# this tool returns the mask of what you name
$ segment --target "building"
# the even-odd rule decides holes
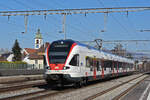
[[[39,49],[43,44],[42,34],[40,33],[40,29],[38,29],[38,30],[35,37],[35,49]]]
[[[24,55],[23,59],[24,57],[23,61],[28,63],[28,64],[32,65],[36,68],[43,68],[44,62],[44,57],[45,51],[49,44],[47,41],[46,43],[42,45],[39,49],[25,48],[23,50],[23,57]]]
[[[23,61],[35,68],[42,69],[43,69],[44,61],[44,57],[45,51],[49,44],[48,42],[44,43],[43,42],[42,33],[41,35],[40,29],[38,29],[35,36],[34,41],[35,41],[34,44],[34,48],[26,48],[22,49],[21,54],[22,52],[22,61]],[[9,61],[11,62],[14,56],[12,53],[7,53],[2,55],[1,53],[0,60],[1,61]]]
[[[48,42],[44,43],[43,42],[42,33],[41,35],[40,29],[38,29],[36,34],[35,39],[34,49],[32,48],[24,48],[22,52],[23,56],[23,61],[28,63],[28,64],[32,65],[36,68],[43,68],[44,62],[44,57],[45,51],[49,44]]]

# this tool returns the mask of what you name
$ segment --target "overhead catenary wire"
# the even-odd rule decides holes
[[[127,10],[128,11],[130,9],[136,9],[138,11],[137,9],[142,10],[149,9],[149,7],[122,7],[122,8],[120,7],[118,8],[90,8],[76,9],[63,9],[49,10],[32,10],[28,11],[30,10],[26,11],[13,11],[3,12],[5,11],[1,12],[0,11],[0,16],[6,16],[8,12],[10,14],[7,16],[11,16],[24,15],[40,15],[55,14],[67,14],[65,15],[71,14],[75,14],[90,13],[104,13],[108,12],[106,13],[115,12],[119,12],[117,11],[111,11],[113,9],[117,9],[117,10],[119,9],[122,13],[121,9]],[[102,11],[95,11],[96,10],[102,10]],[[86,10],[90,10],[92,12],[90,12]],[[52,11],[52,13],[49,13],[49,11]],[[104,10],[106,10],[108,11],[104,11],[103,11]],[[111,10],[109,11],[107,10]],[[75,12],[72,12],[73,11]],[[18,14],[19,13],[21,14]]]
[[[88,25],[88,23],[87,24],[85,22],[87,22],[87,20],[85,20],[85,18],[82,19],[82,22],[80,21],[80,26],[81,26],[81,23],[83,23],[84,22],[84,24],[86,24],[86,25],[82,25],[82,27],[84,27],[84,31],[86,30],[87,32],[83,32],[90,35],[91,37],[94,37],[94,38],[97,37],[93,35],[93,32],[90,31],[87,31],[88,30],[90,29],[86,27]],[[62,3],[54,1],[55,2],[54,4],[57,5],[60,7],[60,6],[64,8],[67,8],[64,5],[62,5]],[[77,27],[78,26],[78,29],[81,28],[81,27],[79,27],[79,25],[78,24],[73,26],[73,25],[69,24],[67,25],[68,27],[71,26],[71,28],[76,26]],[[73,17],[74,19],[79,21],[79,19],[78,18]],[[90,21],[90,19],[88,19],[88,22]],[[63,33],[60,31],[60,33]],[[85,15],[87,15],[85,14]],[[85,16],[86,17],[86,16]],[[91,24],[90,24],[91,25]],[[97,25],[96,25],[97,26]],[[83,28],[82,29],[83,29]]]
[[[122,28],[123,29],[125,30],[123,31],[129,32],[127,28],[125,26],[124,28],[124,24],[123,26],[113,15],[111,15],[115,22],[116,21]],[[97,0],[104,8],[105,6],[101,0]],[[116,7],[119,8],[123,8],[121,7]],[[127,10],[127,12],[128,12],[128,11]]]
[[[63,9],[47,10],[32,10],[16,11],[0,11],[0,16],[8,16],[8,15],[12,16],[16,16],[29,15],[43,15],[48,14],[46,15],[62,14],[60,15],[64,14],[68,15],[77,14],[83,14],[88,13],[86,14],[91,13],[107,13],[122,12],[135,12],[147,10],[150,10],[150,7],[115,7],[111,8],[90,8],[74,9]]]
[[[66,15],[70,14],[68,15],[73,14],[78,14],[93,13],[107,13],[118,12],[137,11],[150,10],[150,7],[120,7],[118,8],[90,8],[74,9],[64,9],[48,10],[34,10],[18,11],[0,11],[0,16],[16,16],[25,15],[23,16],[28,15],[28,16],[31,15],[41,15],[56,14],[66,14]],[[119,22],[118,23],[121,25]],[[112,11],[113,10],[115,11]]]
[[[84,33],[82,32],[87,33],[85,32],[80,29],[78,28],[80,27],[77,27],[79,25],[76,25],[76,28],[75,26],[71,25],[68,26],[72,26],[70,27],[74,29],[74,30]],[[46,14],[44,14],[44,19],[46,22],[49,16]],[[50,20],[51,19],[55,19],[53,20],[51,21],[58,21],[59,22],[57,18],[51,16]],[[59,26],[55,23],[51,23],[53,24],[58,27]],[[45,6],[44,2],[43,4],[42,2],[43,6]],[[34,5],[38,3],[36,2],[35,4],[34,2]],[[37,2],[39,3],[41,4],[41,2]],[[24,6],[26,6],[25,4]],[[48,5],[47,4],[47,6],[48,6]],[[46,17],[46,18],[45,19],[45,17]],[[64,25],[63,26],[64,28]],[[81,35],[81,37],[82,37],[82,36]]]
[[[127,15],[126,19],[128,20],[128,24],[133,28],[131,28],[135,34],[136,33],[137,33],[135,25],[136,24],[132,23],[134,22],[129,19],[129,12],[127,12],[126,15]],[[116,1],[118,2],[115,2],[118,7],[120,7],[120,1]],[[120,12],[120,14],[121,14],[121,13]]]

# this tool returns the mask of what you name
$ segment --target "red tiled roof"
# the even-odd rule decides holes
[[[26,48],[24,49],[28,52],[26,53],[32,54],[30,53],[35,53],[37,50],[36,49]]]
[[[29,55],[29,59],[43,59],[43,56],[41,55],[36,54],[38,53],[34,53]]]
[[[50,43],[47,42],[44,44],[38,49],[25,48],[26,51],[29,55],[29,59],[43,59],[43,55],[46,49],[49,45]],[[24,53],[24,55],[25,55],[25,54]]]

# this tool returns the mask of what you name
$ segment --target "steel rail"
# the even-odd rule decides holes
[[[77,90],[75,89],[71,88],[73,89],[67,89],[60,91],[56,93],[50,93],[37,96],[27,99],[28,100],[41,100],[41,99],[49,97],[58,95],[59,94],[68,93],[74,90]],[[135,78],[133,78],[130,80],[129,81],[131,81],[140,77],[144,75],[141,75]],[[97,84],[92,84],[88,86],[93,86],[94,85],[95,86]],[[87,88],[85,87],[81,88],[78,89],[80,89]],[[88,100],[93,100],[93,98],[91,99],[87,99]],[[124,84],[128,82],[128,81],[126,82],[124,82]],[[121,86],[123,83],[120,84],[120,85]],[[117,85],[116,87],[118,87]],[[103,92],[105,92],[104,90]],[[114,88],[114,87],[113,86],[113,88]],[[112,89],[112,88],[111,87],[111,89]],[[86,100],[86,99],[85,99],[85,100]]]
[[[38,91],[25,94],[18,95],[7,97],[0,99],[1,100],[11,100],[9,99],[14,100],[19,100],[26,97],[29,98],[30,98],[30,96],[38,95],[39,94],[44,93],[48,93],[52,95],[56,94],[58,92],[53,92],[50,90],[42,90]],[[27,100],[27,99],[26,98],[26,100]]]
[[[111,100],[120,100],[120,98],[121,98],[125,95],[129,93],[129,91],[131,91],[133,89],[142,82],[148,77],[150,76],[148,76],[138,82],[137,83],[126,90]]]
[[[45,85],[46,83],[44,80],[43,82],[39,82],[35,83],[36,82],[23,84],[21,82],[21,85],[17,84],[18,85],[11,86],[0,88],[0,93],[6,92],[13,91],[21,89],[30,88],[34,86],[41,85]],[[29,80],[28,82],[30,82]]]
[[[103,91],[91,96],[88,97],[84,100],[92,100],[107,93],[121,86],[130,82],[143,76],[144,75],[140,75],[140,76],[134,78],[122,83],[112,87]]]

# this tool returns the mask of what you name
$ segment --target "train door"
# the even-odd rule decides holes
[[[96,64],[97,66],[97,61],[95,57],[93,60],[93,78],[96,79],[96,74],[97,68]]]
[[[113,60],[112,63],[112,76],[114,76],[115,72],[115,68],[114,70],[115,66],[115,62]]]
[[[104,72],[105,74],[109,74],[110,68],[109,70],[110,66],[109,63],[111,62],[107,60],[104,60]]]
[[[81,52],[81,53],[79,57],[79,67],[78,72],[80,72],[82,76],[86,75],[84,74],[86,69],[85,68],[84,66],[85,62],[85,57],[84,52],[79,51]]]
[[[104,60],[101,60],[101,68],[102,66],[101,73],[101,77],[104,78]]]
[[[101,74],[102,69],[101,60],[100,59],[96,59],[95,65],[95,69],[96,73],[94,73],[98,76],[102,75]],[[98,78],[100,78],[99,76]]]

